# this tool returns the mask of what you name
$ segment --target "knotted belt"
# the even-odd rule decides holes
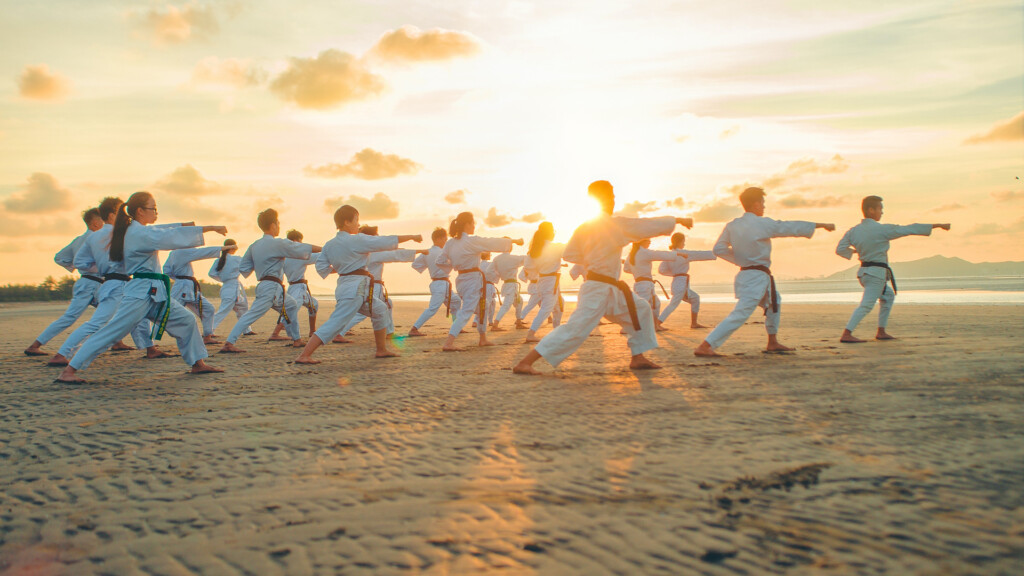
[[[201,288],[198,280],[193,276],[175,276],[175,280],[188,280],[192,282],[193,286],[195,299],[197,303],[198,311],[200,317],[202,316],[203,308],[203,304],[201,294]]]
[[[103,276],[104,281],[123,281],[128,282],[131,278],[131,276],[123,274],[117,273],[108,273]]]
[[[88,279],[101,284],[104,282],[104,278],[100,276],[88,274],[82,274],[81,277],[82,278]]]
[[[370,278],[370,283],[367,295],[366,303],[368,307],[368,312],[367,316],[372,319],[373,315],[372,311],[373,309],[373,284],[375,280],[374,276],[365,269],[362,268],[344,273],[338,272],[339,276],[364,276]]]
[[[897,292],[897,286],[893,272],[891,268],[888,264],[884,263],[876,262],[869,262],[861,261],[861,267],[871,267],[884,268],[887,273],[887,280],[891,283],[893,290],[895,296]]]
[[[165,288],[166,297],[161,310],[157,313],[157,320],[154,324],[152,335],[153,340],[161,340],[167,324],[171,307],[170,290],[170,277],[166,274],[147,272],[137,272],[133,274],[132,278],[154,280],[162,282]]]
[[[660,287],[666,299],[670,298],[669,297],[665,288],[660,282],[661,281],[656,280],[651,277],[635,277],[635,282],[647,281]]]
[[[446,283],[446,294],[444,302],[446,309],[446,318],[450,317],[450,313],[452,294],[452,287],[450,279],[447,277],[432,277],[431,280],[434,281],[442,281]]]
[[[486,316],[486,279],[482,271],[477,267],[461,270],[457,271],[460,276],[465,273],[480,273],[482,282],[481,285],[481,293],[478,307],[479,319],[480,323],[484,323]]]
[[[555,272],[553,273],[549,273],[539,274],[540,278],[551,277],[555,279],[552,291],[552,294],[557,295],[556,304],[559,310],[564,310],[564,301],[560,294],[560,272]]]
[[[286,300],[287,296],[284,282],[278,277],[269,275],[265,275],[258,279],[259,282],[266,281],[276,282],[282,288],[282,303],[278,322],[283,318],[289,324],[291,321],[286,311]]]
[[[634,329],[638,331],[641,329],[638,315],[636,307],[630,287],[623,281],[594,272],[587,272],[585,279],[588,281],[594,281],[604,283],[612,286],[618,289],[623,295],[626,301],[627,307]]]
[[[686,277],[687,280],[684,295],[684,297],[688,297],[689,286],[690,282],[690,275],[687,273],[680,273],[676,274],[667,275],[674,278],[677,277]]]
[[[775,282],[770,270],[767,266],[759,265],[755,265],[756,266],[741,267],[741,271],[750,270],[758,270],[768,275],[770,280],[770,299],[771,309],[773,313],[777,313],[779,309],[778,295]]]
[[[383,280],[374,278],[371,282],[371,292],[374,285],[380,285],[382,292],[383,300],[389,309],[392,309],[392,306],[386,286]]]
[[[522,301],[521,294],[521,288],[520,284],[517,279],[513,278],[511,279],[502,279],[503,286],[509,284],[515,284],[516,289],[514,302],[519,303],[516,305],[521,305]]]
[[[316,311],[314,310],[311,295],[308,288],[308,281],[305,279],[301,279],[296,281],[288,280],[289,287],[293,285],[305,285],[307,293],[308,298],[304,298],[304,302],[303,304],[309,311],[310,315],[315,315]]]

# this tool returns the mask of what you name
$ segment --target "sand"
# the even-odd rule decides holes
[[[1016,574],[1024,557],[1024,307],[897,305],[889,330],[900,340],[841,346],[837,341],[851,305],[783,305],[782,341],[799,349],[793,356],[763,355],[764,331],[756,317],[721,349],[726,359],[695,359],[690,352],[708,331],[692,331],[678,312],[651,357],[666,366],[659,372],[628,371],[628,352],[616,326],[605,326],[556,371],[542,361],[543,377],[514,376],[509,368],[525,351],[523,330],[494,334],[497,347],[450,354],[440,352],[445,322],[440,317],[426,327],[432,336],[399,342],[402,358],[373,360],[368,322],[357,328],[356,344],[325,346],[316,367],[289,365],[295,351],[265,340],[272,319],[255,325],[261,335],[240,341],[250,354],[213,356],[211,363],[229,370],[223,375],[188,377],[180,358],[144,362],[138,352],[103,355],[83,376],[95,382],[78,388],[51,383],[58,371],[20,352],[62,308],[57,304],[0,307],[3,348],[0,357],[0,574],[476,574],[750,574],[771,573]],[[400,302],[395,319],[403,333],[421,308]],[[714,324],[729,311],[729,305],[707,305],[701,319]],[[869,318],[857,334],[873,334]]]

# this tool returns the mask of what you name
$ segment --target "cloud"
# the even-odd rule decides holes
[[[85,226],[80,218],[73,221],[66,218],[47,220],[34,217],[25,220],[10,217],[8,213],[0,212],[0,237],[18,238],[32,236],[60,236],[65,237],[85,230]]]
[[[464,189],[459,189],[448,194],[444,196],[445,201],[451,204],[461,204],[466,203],[466,195],[468,191]]]
[[[324,205],[325,210],[332,213],[339,207],[346,204],[353,206],[359,211],[362,220],[371,220],[394,219],[399,216],[399,204],[382,193],[376,193],[371,199],[356,195],[352,195],[347,198],[343,197],[329,198],[325,200]]]
[[[966,208],[965,206],[959,203],[951,203],[931,209],[930,212],[945,212],[949,211],[960,210]]]
[[[997,124],[985,134],[972,136],[963,142],[967,145],[982,143],[1008,141],[1020,140],[1024,139],[1024,111],[1010,119]]]
[[[688,204],[683,197],[678,197],[673,199],[672,199],[665,202],[665,206],[669,208],[680,209],[684,209]]]
[[[544,217],[543,213],[539,212],[528,214],[521,216],[520,220],[526,223],[534,223],[542,221]]]
[[[489,227],[493,228],[505,226],[510,224],[513,222],[513,218],[506,214],[499,214],[495,208],[491,207],[488,212],[486,217],[484,219],[484,223]]]
[[[1011,190],[990,193],[997,202],[1004,202],[1015,201],[1024,199],[1024,192],[1020,192]]]
[[[1024,217],[1011,224],[1007,225],[996,223],[985,223],[977,225],[966,234],[972,236],[983,235],[1011,234],[1013,233],[1024,232]]]
[[[199,62],[193,70],[191,84],[195,86],[206,85],[223,85],[241,88],[262,84],[267,78],[267,72],[250,61],[245,59],[208,57]]]
[[[322,51],[316,58],[290,58],[290,64],[286,70],[274,79],[270,87],[272,92],[285,101],[294,103],[302,108],[321,110],[333,108],[351,102],[369,99],[382,93],[386,86],[382,78],[372,73],[353,55],[333,49]]]
[[[772,175],[763,181],[762,187],[769,191],[809,174],[834,174],[846,171],[849,167],[848,160],[837,154],[827,161],[820,162],[812,158],[805,158],[793,162],[782,172]]]
[[[364,180],[376,180],[392,178],[405,174],[415,174],[422,166],[411,160],[392,154],[385,154],[366,147],[361,151],[353,155],[352,159],[346,164],[331,163],[316,167],[312,166],[307,166],[304,171],[307,176],[326,178],[333,178],[352,177]]]
[[[783,197],[778,201],[781,206],[788,208],[820,208],[836,206],[844,204],[846,200],[842,197],[830,196],[822,196],[818,197],[793,194],[788,196]]]
[[[154,190],[187,197],[200,197],[219,194],[226,192],[228,187],[209,180],[204,177],[189,163],[176,169],[156,182],[153,186]]]
[[[616,213],[618,215],[628,217],[637,217],[639,214],[644,213],[652,212],[658,209],[656,201],[643,202],[639,201],[632,202],[629,202],[622,206]]]
[[[206,39],[216,34],[219,30],[219,22],[213,7],[192,2],[183,6],[168,5],[129,13],[129,20],[141,31],[152,37],[155,42],[161,44],[179,44],[195,39]]]
[[[726,199],[722,199],[713,202],[710,204],[703,206],[692,215],[693,219],[698,223],[711,222],[726,222],[738,216],[742,213],[738,200]]]
[[[70,190],[61,186],[53,176],[46,173],[36,172],[29,177],[25,188],[14,193],[3,202],[5,208],[12,212],[35,214],[58,212],[72,207],[72,195]]]
[[[474,35],[464,32],[436,29],[422,31],[416,27],[407,25],[397,29],[386,32],[373,47],[370,52],[381,59],[394,62],[412,62],[448,60],[454,58],[472,56],[481,50],[481,42]]]
[[[58,73],[50,71],[47,65],[41,64],[34,66],[26,66],[18,81],[20,96],[27,99],[38,100],[61,100],[70,92],[70,82]]]

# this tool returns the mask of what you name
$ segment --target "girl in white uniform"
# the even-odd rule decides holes
[[[428,270],[431,280],[429,285],[430,299],[427,307],[414,324],[408,335],[414,337],[427,335],[419,329],[439,311],[442,306],[446,306],[446,317],[456,314],[461,306],[461,299],[454,291],[450,280],[451,268],[450,263],[443,266],[438,265],[437,261],[447,241],[447,232],[442,228],[436,228],[431,235],[433,246],[414,260],[411,267],[420,273]]]
[[[676,258],[676,253],[672,251],[651,250],[649,238],[642,241],[633,243],[630,253],[626,260],[625,270],[634,276],[633,290],[650,305],[654,318],[655,326],[658,331],[664,330],[659,319],[661,305],[655,287],[655,283],[652,270],[654,261],[668,261]]]
[[[309,334],[311,337],[315,332],[319,303],[312,295],[308,287],[308,283],[305,277],[306,269],[315,264],[317,256],[312,253],[307,259],[285,258],[283,269],[286,281],[288,282],[287,295],[296,300],[300,307],[304,307],[308,310]],[[279,336],[280,332],[286,328],[285,324],[279,320],[269,340],[284,340],[288,338]],[[299,231],[294,229],[287,232],[286,238],[294,242],[302,242],[304,235]]]
[[[659,274],[672,278],[671,285],[672,296],[670,302],[662,311],[659,317],[659,322],[664,323],[676,308],[684,301],[690,303],[691,313],[691,328],[707,328],[697,322],[700,305],[700,297],[690,286],[689,266],[691,262],[716,260],[717,258],[712,251],[702,251],[684,250],[685,244],[685,234],[676,232],[671,238],[670,249],[676,252],[677,257],[671,260],[662,262],[658,267]]]
[[[564,244],[552,242],[555,232],[550,222],[541,222],[531,241],[525,265],[535,271],[539,278],[537,286],[537,295],[539,299],[539,310],[526,335],[526,342],[540,342],[536,334],[548,318],[552,318],[553,326],[557,328],[561,323],[563,302],[560,291],[560,278],[562,263],[562,255],[565,248]]]
[[[202,325],[204,344],[215,343],[213,336],[213,323],[215,312],[213,305],[203,296],[199,282],[195,275],[192,262],[204,259],[218,258],[224,251],[224,247],[220,246],[172,250],[165,260],[162,272],[174,280],[171,291],[171,297],[196,314]]]
[[[248,309],[248,301],[244,290],[239,281],[239,266],[242,258],[236,255],[237,243],[232,239],[226,239],[223,245],[227,248],[215,262],[207,274],[212,278],[222,283],[220,291],[220,300],[218,308],[214,316],[213,327],[214,331],[225,320],[229,313],[233,310],[238,320]],[[250,327],[242,335],[255,335]]]

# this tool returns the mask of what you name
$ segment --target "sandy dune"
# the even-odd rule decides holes
[[[212,357],[228,373],[191,378],[179,358],[144,362],[137,352],[103,355],[83,376],[95,382],[78,388],[51,383],[58,371],[20,352],[59,311],[57,304],[0,307],[0,330],[5,335],[0,360],[0,574],[403,574],[750,574],[769,573],[1016,574],[1024,559],[1024,308],[1011,306],[898,306],[890,329],[898,341],[844,346],[837,342],[850,305],[784,305],[782,341],[799,349],[793,356],[763,355],[763,326],[747,325],[721,349],[727,359],[697,360],[690,352],[708,331],[691,331],[677,312],[652,357],[667,369],[633,374],[618,326],[606,326],[556,372],[540,361],[544,377],[515,377],[508,368],[526,351],[521,330],[494,334],[495,348],[441,354],[445,319],[427,325],[432,336],[395,342],[403,357],[374,361],[368,322],[357,328],[356,344],[324,347],[319,367],[289,365],[295,351],[263,340],[272,326],[269,318],[255,326],[261,335],[241,340],[250,354]],[[396,321],[402,334],[421,309],[415,304],[398,304]],[[729,312],[727,305],[707,305],[701,319],[712,324]],[[858,335],[874,332],[867,320]]]

